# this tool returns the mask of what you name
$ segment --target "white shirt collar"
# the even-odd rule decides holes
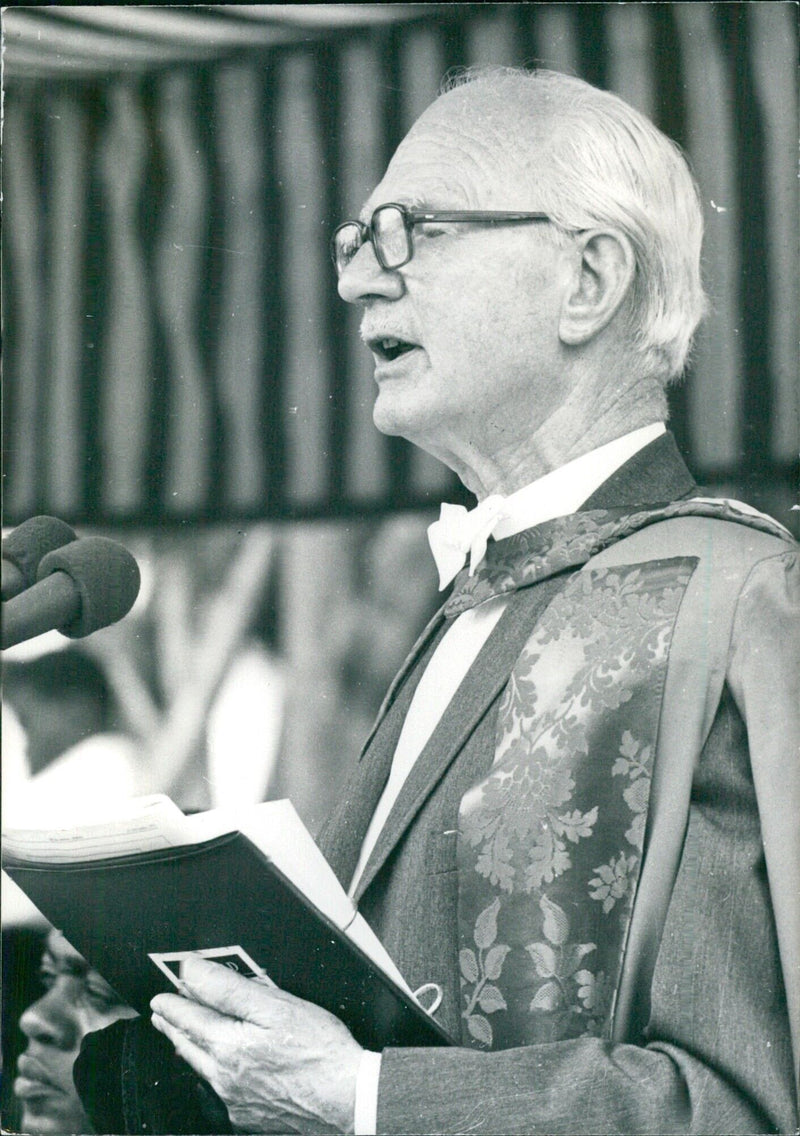
[[[664,424],[659,422],[632,431],[567,463],[508,496],[504,503],[504,518],[498,522],[493,531],[494,539],[501,539],[560,516],[565,516],[575,512],[586,499],[635,454],[666,431]]]

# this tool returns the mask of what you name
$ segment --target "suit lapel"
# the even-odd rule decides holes
[[[431,645],[435,637],[444,631],[444,604],[429,621],[429,622],[418,638],[389,687],[370,730],[360,751],[359,760],[363,759],[372,742],[379,727],[394,703],[402,686],[421,656]]]
[[[446,629],[444,617],[436,616],[418,641],[400,673],[393,683],[353,771],[340,796],[337,804],[317,839],[318,844],[345,888],[349,888],[366,832],[388,777],[402,726],[418,683],[436,646]]]
[[[549,578],[535,588],[525,588],[512,596],[506,610],[470,668],[408,776],[380,834],[355,893],[356,902],[375,878],[393,849],[489,708],[505,686],[511,669],[540,614],[569,578],[567,574]]]

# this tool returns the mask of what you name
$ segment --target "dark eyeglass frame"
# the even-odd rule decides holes
[[[449,223],[503,224],[539,221],[550,222],[553,218],[542,212],[500,211],[421,211],[411,210],[399,203],[390,202],[377,206],[367,224],[357,220],[345,221],[334,230],[330,244],[332,260],[339,276],[367,240],[371,242],[379,266],[385,270],[395,270],[407,264],[413,258],[413,229],[418,224],[442,222]],[[389,209],[399,212],[402,217],[407,239],[408,254],[402,259],[390,262],[386,257],[381,247],[380,236],[376,234],[375,226],[376,218],[381,212]],[[357,227],[361,238],[360,243],[348,260],[341,264],[337,252],[337,237],[344,230],[351,227]]]

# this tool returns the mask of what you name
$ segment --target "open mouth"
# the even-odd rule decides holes
[[[392,337],[382,337],[384,338],[371,339],[368,344],[371,351],[382,360],[392,361],[415,349],[419,345]]]

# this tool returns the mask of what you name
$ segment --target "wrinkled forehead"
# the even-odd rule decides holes
[[[411,207],[435,209],[532,209],[533,188],[530,173],[534,152],[539,146],[535,131],[529,132],[529,141],[521,147],[512,107],[497,103],[486,105],[479,100],[466,98],[455,91],[438,99],[416,122],[397,149],[380,183],[372,193],[361,212],[362,221],[368,221],[374,207],[393,200]]]

